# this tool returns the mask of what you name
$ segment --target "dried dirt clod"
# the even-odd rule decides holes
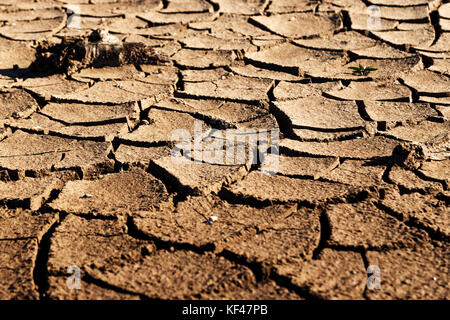
[[[25,118],[29,116],[38,109],[39,106],[35,99],[27,92],[21,89],[13,89],[11,90],[0,91],[0,123],[6,119],[12,118],[14,119]]]
[[[163,146],[147,148],[147,147],[130,146],[130,145],[121,144],[114,153],[116,160],[123,164],[133,166],[148,167],[151,160],[156,160],[163,157],[170,156],[172,152],[172,147],[164,145]]]
[[[87,219],[73,215],[68,215],[56,228],[51,239],[48,263],[48,270],[50,275],[54,275],[65,273],[68,266],[73,265],[77,266],[81,269],[94,265],[101,266],[113,262],[122,255],[127,256],[128,260],[134,260],[141,256],[142,248],[150,244],[133,238],[125,233],[125,226],[123,222],[119,220]]]
[[[196,296],[209,294],[215,292],[225,292],[239,290],[256,284],[256,279],[252,272],[246,267],[209,253],[201,254],[185,250],[159,250],[155,254],[144,257],[138,262],[122,260],[117,263],[109,263],[102,267],[88,267],[87,272],[94,277],[117,287],[129,290],[152,298],[169,299],[191,299]]]
[[[212,192],[216,193],[220,191],[221,187],[229,182],[241,179],[248,172],[244,164],[228,166],[222,165],[213,165],[209,163],[200,163],[197,161],[191,161],[184,158],[179,160],[172,156],[171,156],[158,159],[151,163],[151,167],[160,172],[170,180],[172,185],[176,186],[181,190],[185,190],[190,193],[195,194],[207,194]]]
[[[82,38],[64,38],[61,43],[53,43],[48,41],[44,41],[39,44],[36,49],[36,60],[31,66],[39,70],[50,70],[56,73],[65,73],[72,74],[84,68],[111,66],[120,66],[126,64],[159,64],[168,62],[168,58],[161,55],[157,55],[152,47],[148,47],[142,43],[130,43],[126,42],[122,43],[118,38],[109,34],[108,30],[104,29],[97,29],[87,36]]]
[[[268,29],[276,34],[291,38],[296,38],[316,36],[323,34],[330,34],[342,27],[342,21],[340,16],[336,13],[328,14],[314,14],[311,12],[306,13],[298,13],[282,15],[261,16],[253,17],[252,16],[251,21]]]
[[[32,210],[38,210],[42,205],[50,196],[53,190],[57,190],[63,186],[63,180],[57,176],[49,176],[41,178],[27,178],[12,182],[4,182],[0,181],[0,193],[2,196],[0,199],[0,205],[18,206],[28,208]]]
[[[430,140],[425,143],[414,143],[415,149],[424,155],[419,157],[428,160],[436,160],[438,161],[447,160],[450,158],[449,145],[450,138],[449,134],[441,134]]]
[[[339,204],[328,207],[326,213],[330,222],[331,232],[329,243],[331,245],[350,247],[360,247],[382,249],[382,248],[413,247],[418,243],[428,240],[427,234],[423,231],[408,227],[391,216],[379,209],[369,201],[365,201],[353,204]]]
[[[164,241],[188,244],[203,248],[214,245],[216,252],[220,252],[225,245],[229,246],[233,243],[239,243],[251,239],[255,234],[257,230],[265,230],[275,223],[282,221],[288,216],[296,212],[296,205],[275,205],[262,208],[255,208],[248,205],[231,204],[221,199],[217,196],[207,195],[209,196],[188,196],[186,200],[178,204],[175,210],[163,210],[143,211],[133,218],[133,222],[138,230],[151,237],[155,237]],[[206,223],[215,216],[217,220]],[[240,246],[236,244],[235,249],[240,250]]]
[[[58,215],[52,212],[43,214],[35,214],[32,210],[16,209],[8,209],[0,208],[0,221],[2,228],[0,231],[0,239],[5,239],[36,238],[39,242],[43,236],[58,219]],[[25,181],[23,182],[15,182],[18,183],[31,185],[30,181]],[[0,192],[4,191],[3,185],[0,185]],[[23,186],[21,190],[27,191]],[[40,181],[36,179],[36,182],[42,182],[42,180]],[[26,179],[32,180],[30,177]]]
[[[95,214],[105,216],[111,216],[123,214],[136,210],[147,210],[158,206],[167,201],[168,197],[167,191],[162,183],[149,174],[139,169],[101,176],[100,180],[93,180],[71,181],[63,188],[59,197],[49,205],[55,209],[82,214]]]
[[[428,181],[427,179],[423,179],[413,171],[409,170],[405,170],[398,166],[394,166],[389,173],[389,180],[396,184],[400,188],[409,192],[419,192],[426,193],[435,194],[443,189],[443,187],[441,183],[433,181]]]
[[[282,175],[294,177],[297,176],[302,176],[310,178],[317,179],[325,175],[335,168],[339,165],[339,158],[329,157],[318,158],[308,157],[288,157],[280,154],[279,159],[279,164],[278,173]]]
[[[294,99],[305,98],[313,96],[321,96],[323,92],[335,90],[343,86],[338,82],[312,83],[305,83],[307,84],[284,81],[280,81],[273,91],[274,96],[276,101],[283,100],[289,100]]]
[[[35,239],[21,239],[0,241],[0,298],[3,299],[19,300],[28,299],[38,299],[39,295],[33,282],[33,275],[34,261],[38,248],[38,241]]]
[[[316,259],[305,261],[301,259],[294,259],[280,264],[275,267],[278,274],[287,277],[296,285],[302,287],[308,287],[309,291],[315,296],[325,299],[362,299],[366,277],[362,258],[360,254],[352,251],[337,251],[327,248],[325,248]]]
[[[393,190],[386,193],[381,201],[381,205],[398,218],[426,231],[433,237],[441,239],[450,239],[450,222],[448,218],[448,205],[443,201],[432,195],[423,195],[419,193],[413,193],[401,195],[397,192]]]
[[[438,115],[436,111],[428,104],[422,103],[396,102],[383,101],[365,101],[364,103],[366,112],[371,119],[378,122],[385,122],[389,123],[423,121],[429,117]]]
[[[358,188],[344,184],[323,182],[315,180],[291,178],[277,175],[271,176],[263,174],[262,172],[253,171],[242,180],[226,188],[237,197],[248,201],[269,202],[299,202],[318,203],[324,201],[329,201],[332,199],[344,199],[348,196],[358,193]]]
[[[206,294],[202,294],[202,298],[207,299],[227,299],[234,300],[232,299],[253,300],[263,300],[267,299],[274,300],[301,300],[303,298],[286,288],[278,286],[273,280],[269,280],[262,282],[258,282],[254,285],[241,289],[231,291],[223,292],[213,292]]]
[[[80,140],[80,141],[48,135],[30,134],[18,130],[6,139],[0,142],[0,167],[20,172],[19,175],[23,175],[26,172],[31,172],[36,175],[47,173],[51,170],[67,170],[78,168],[86,174],[93,171],[105,169],[111,164],[111,160],[107,158],[110,146],[109,143],[88,141]]]
[[[397,127],[388,131],[389,136],[392,134],[402,140],[411,141],[410,144],[415,146],[414,149],[421,149],[422,157],[423,159],[434,160],[442,160],[450,158],[450,135],[448,132],[449,123],[445,122],[441,124],[426,121],[418,125],[411,127]]]
[[[378,136],[372,136],[374,137],[359,138],[350,140],[332,141],[323,143],[321,142],[298,141],[289,139],[282,139],[280,142],[280,146],[288,152],[304,153],[317,156],[338,156],[342,158],[359,159],[373,159],[385,157],[389,157],[392,153],[392,150],[398,145],[398,141],[393,140]]]
[[[449,299],[448,282],[448,249],[430,246],[425,246],[415,250],[398,250],[383,252],[379,252],[371,251],[367,253],[367,258],[370,265],[375,265],[379,266],[381,275],[381,289],[366,290],[369,299]]]
[[[301,259],[308,260],[312,258],[314,250],[319,245],[320,237],[320,230],[319,215],[317,211],[308,209],[302,209],[272,223],[264,227],[262,225],[255,234],[231,241],[225,245],[225,249],[238,255],[244,257],[249,261],[253,261],[264,262],[270,265],[281,263],[290,259]]]
[[[370,161],[352,160],[345,160],[344,162],[322,177],[327,180],[334,181],[351,185],[358,185],[368,187],[380,187],[386,184],[381,180],[386,167],[383,166],[371,164]]]
[[[66,300],[138,300],[141,298],[137,295],[129,294],[116,291],[112,289],[106,288],[103,286],[88,282],[83,279],[84,273],[81,274],[80,285],[80,290],[75,289],[71,290],[67,290],[67,278],[72,274],[68,273],[63,276],[54,276],[50,275],[48,280],[49,282],[49,288],[47,293],[51,299]]]
[[[447,181],[447,185],[448,187],[450,181],[450,177],[448,174],[450,171],[450,159],[445,159],[447,160],[439,161],[428,161],[423,163],[420,169],[420,172],[424,174],[424,175],[433,179],[435,179],[443,181]]]
[[[345,101],[341,101],[337,103],[333,100],[317,96],[319,97],[310,97],[274,103],[277,108],[290,119],[292,126],[311,128],[316,128],[334,130],[341,129],[351,129],[355,130],[363,127],[367,123],[359,116],[358,108],[355,102]]]
[[[423,161],[425,160],[425,156],[423,148],[419,145],[415,144],[409,144],[403,143],[395,147],[392,154],[392,158],[393,162],[399,165],[409,169],[418,169]]]

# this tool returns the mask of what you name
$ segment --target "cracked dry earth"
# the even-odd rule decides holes
[[[54,1],[0,0],[0,299],[449,299],[449,213],[450,9],[448,1],[410,0],[159,0],[62,0]],[[45,40],[56,43],[71,37],[83,37],[102,27],[123,43],[142,43],[168,58],[168,64],[134,64],[80,69],[73,73],[38,74],[28,68],[35,59],[37,45]],[[279,167],[274,175],[261,174],[261,161],[239,165],[219,165],[186,155],[187,163],[175,164],[171,159],[173,131],[179,128],[194,132],[194,121],[201,121],[205,140],[228,129],[280,130]],[[381,273],[381,290],[366,288],[368,266],[377,265]],[[68,266],[80,267],[81,283],[80,290],[67,288]],[[365,76],[352,74],[348,67],[360,65],[379,68]],[[369,25],[369,5],[379,5],[380,20],[376,26]],[[66,9],[75,4],[80,16],[68,16]]]

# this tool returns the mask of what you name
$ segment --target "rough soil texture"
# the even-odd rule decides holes
[[[192,0],[0,1],[0,299],[449,299],[450,54],[450,2],[443,0]],[[214,145],[195,146],[181,164],[173,162],[173,130],[183,129],[193,136],[200,122],[204,141],[223,139],[228,129],[280,130],[278,169],[266,176],[260,162],[219,163],[213,154]],[[375,264],[380,269],[381,289],[369,289],[366,284]],[[80,269],[80,289],[68,288],[72,265]],[[380,23],[372,25],[367,6],[379,5]],[[364,75],[353,74],[349,67],[360,65],[379,69]],[[81,16],[67,13],[75,4]]]

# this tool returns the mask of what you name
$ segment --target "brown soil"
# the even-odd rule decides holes
[[[450,181],[450,4],[440,0],[279,0],[179,0],[23,1],[0,0],[0,299],[449,299]],[[214,142],[225,137],[228,129],[280,130],[278,168],[274,175],[264,175],[261,156],[239,163],[222,163],[213,157]],[[193,137],[200,122],[204,144],[183,155],[184,163],[173,162],[173,131],[184,128]],[[368,266],[377,265],[381,273],[381,289],[367,289]],[[70,265],[80,269],[80,289],[70,289],[67,285]],[[369,26],[368,4],[380,6],[380,24]],[[359,76],[348,68],[360,65],[378,70]],[[67,7],[76,3],[82,17],[67,15]],[[258,149],[263,151],[267,141],[260,139]],[[207,160],[198,151],[212,155]]]

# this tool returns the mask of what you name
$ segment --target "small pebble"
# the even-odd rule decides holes
[[[217,216],[211,216],[211,217],[204,222],[204,223],[211,224],[219,219],[218,218]]]

